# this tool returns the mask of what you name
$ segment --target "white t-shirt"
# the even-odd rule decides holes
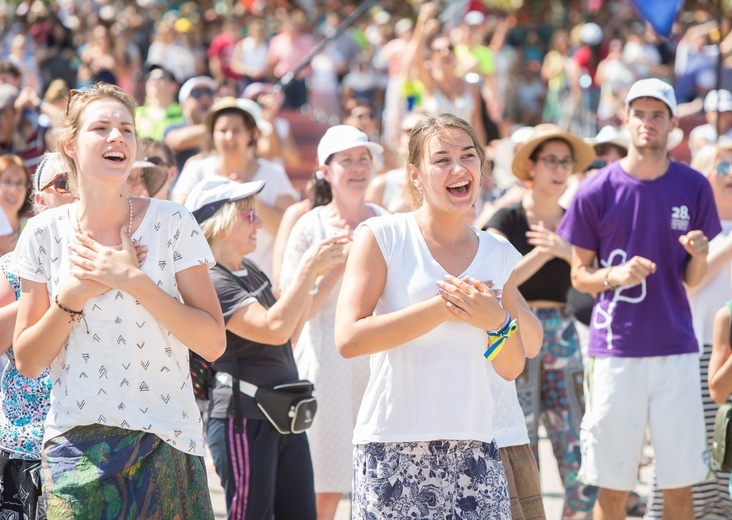
[[[258,159],[259,167],[250,181],[265,180],[265,186],[257,196],[259,202],[273,208],[279,197],[288,195],[297,199],[298,195],[284,169],[280,166],[268,160]],[[218,174],[216,168],[217,156],[210,156],[201,159],[188,162],[183,169],[172,191],[172,196],[187,195],[200,180]],[[263,228],[257,231],[257,249],[246,256],[252,260],[271,278],[272,272],[273,249],[275,236]]]
[[[495,439],[499,448],[524,445],[530,443],[524,414],[518,399],[515,381],[506,381],[497,374],[490,363],[488,367],[489,382],[493,399],[493,424]]]
[[[5,211],[0,211],[0,236],[5,236],[13,233],[12,227],[7,217],[4,212]]]
[[[267,64],[268,50],[268,46],[266,42],[257,43],[253,38],[247,37],[241,42],[242,48],[241,63],[249,67],[262,73],[265,71]]]
[[[689,301],[694,331],[702,354],[704,345],[711,345],[713,341],[713,327],[715,314],[728,300],[732,299],[732,265],[728,264],[721,268],[715,277],[696,293],[689,296]],[[722,232],[712,239],[708,245],[710,254],[718,250],[732,239],[732,221],[721,221],[722,227]]]
[[[191,387],[188,348],[159,323],[149,312],[125,291],[114,289],[88,300],[83,309],[85,321],[75,323],[67,341],[51,364],[50,373],[53,383],[50,399],[51,407],[46,420],[44,442],[80,425],[99,424],[153,433],[180,451],[200,456],[205,455],[201,417]],[[214,266],[213,255],[194,218],[182,205],[168,201],[152,199],[140,226],[133,234],[133,239],[148,247],[147,258],[140,267],[162,290],[179,299],[175,273],[200,264]],[[15,250],[20,277],[47,285],[51,302],[71,278],[68,245],[75,241],[67,206],[48,210],[29,220]]]
[[[359,411],[353,443],[425,441],[441,439],[491,442],[495,436],[493,422],[494,398],[492,394],[488,363],[483,356],[488,344],[487,332],[462,322],[450,321],[441,324],[419,338],[394,348],[370,356],[370,379]],[[446,272],[432,257],[412,212],[371,218],[362,224],[373,232],[387,266],[385,286],[374,311],[375,315],[388,314],[428,299],[437,294],[436,280],[443,279]],[[521,256],[506,239],[484,232],[476,231],[480,241],[476,256],[461,277],[468,275],[484,281],[493,280],[495,289],[502,289]]]

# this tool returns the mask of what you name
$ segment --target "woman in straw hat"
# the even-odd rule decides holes
[[[531,443],[538,461],[538,423],[543,423],[552,441],[565,491],[564,518],[590,518],[597,490],[587,488],[575,479],[580,464],[579,427],[583,412],[583,367],[580,349],[572,318],[566,304],[568,291],[571,285],[569,260],[571,253],[570,245],[554,233],[565,211],[558,203],[571,174],[585,170],[595,157],[593,149],[581,139],[552,124],[543,124],[536,127],[528,140],[515,155],[511,168],[516,176],[532,185],[521,201],[496,212],[487,225],[488,230],[504,235],[524,256],[516,266],[515,275],[519,289],[544,325],[544,345],[538,356],[527,361],[526,366],[516,385],[525,414]]]
[[[214,103],[207,121],[207,131],[210,142],[210,154],[202,158],[190,160],[183,169],[171,192],[171,200],[183,203],[194,186],[204,178],[217,175],[239,182],[266,181],[265,187],[259,195],[259,211],[264,227],[259,233],[258,247],[252,254],[252,259],[271,277],[274,241],[284,210],[296,201],[297,194],[284,169],[275,163],[256,157],[257,138],[261,135],[271,135],[273,131],[272,125],[262,117],[262,108],[254,101],[223,96]]]

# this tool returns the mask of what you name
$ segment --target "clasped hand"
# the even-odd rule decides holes
[[[111,247],[102,245],[86,234],[77,233],[75,237],[78,243],[69,244],[72,280],[78,281],[78,290],[88,298],[100,295],[112,288],[123,288],[130,283],[130,276],[133,271],[139,269],[146,256],[148,248],[131,239],[126,228],[122,227],[120,232],[121,246]]]
[[[483,330],[497,330],[505,319],[506,313],[501,304],[501,290],[492,290],[493,282],[486,283],[471,277],[458,278],[447,274],[444,280],[437,280],[438,291],[446,303],[446,307],[452,312],[455,321],[463,321]]]

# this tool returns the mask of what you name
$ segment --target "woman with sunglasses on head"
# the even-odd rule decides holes
[[[12,233],[4,242],[6,250],[1,252],[5,253],[13,250],[17,241],[18,236],[23,229],[27,220],[25,216],[32,206],[29,197],[30,181],[31,177],[28,169],[20,157],[12,154],[0,155],[0,206],[12,228]]]
[[[496,373],[505,380],[515,380],[524,366],[525,355],[518,320],[517,294],[512,272],[521,255],[505,239],[476,230],[465,222],[478,196],[486,157],[475,131],[463,120],[447,113],[418,122],[412,131],[409,144],[408,170],[416,211],[368,219],[357,230],[346,267],[336,313],[335,332],[336,347],[345,358],[370,355],[370,376],[353,435],[353,518],[512,518],[506,478],[496,445],[493,412],[496,406],[491,390],[488,359]]]
[[[352,456],[351,437],[358,407],[368,379],[368,361],[364,358],[346,361],[338,354],[333,336],[336,304],[343,271],[335,268],[312,287],[315,296],[307,315],[308,319],[297,342],[295,356],[301,376],[314,382],[319,403],[319,415],[309,433],[313,461],[319,520],[332,519],[343,493],[350,492],[352,477]],[[365,133],[351,125],[338,125],[328,129],[318,145],[317,153],[319,165],[315,181],[316,185],[329,187],[332,197],[330,203],[315,208],[301,217],[293,228],[286,245],[280,276],[280,288],[286,288],[294,283],[297,266],[315,244],[330,236],[348,234],[366,219],[386,213],[380,206],[365,202],[364,197],[373,170],[372,155],[384,152],[382,146],[369,141]],[[350,247],[346,246],[346,257]]]
[[[201,420],[190,383],[188,348],[211,361],[223,353],[225,338],[222,314],[207,270],[214,260],[195,220],[182,206],[170,202],[128,196],[128,178],[138,150],[134,122],[135,100],[117,87],[98,82],[94,87],[70,92],[69,109],[59,129],[59,152],[68,171],[68,184],[79,200],[44,212],[31,220],[20,238],[16,254],[22,289],[13,343],[18,369],[22,375],[35,378],[50,366],[51,406],[46,420],[42,458],[44,492],[49,518],[156,517],[208,519],[214,517],[207,488]],[[144,238],[148,249],[146,261],[140,264],[133,240]]]
[[[142,160],[149,163],[165,171],[167,177],[165,182],[153,197],[166,200],[169,199],[172,186],[177,179],[179,171],[176,165],[174,153],[171,149],[164,141],[149,139],[141,140],[142,151]]]
[[[44,517],[45,509],[41,497],[40,475],[41,467],[41,445],[44,429],[43,425],[49,406],[51,380],[47,368],[35,379],[27,378],[18,372],[12,347],[12,340],[21,289],[14,253],[10,252],[0,259],[0,265],[4,278],[0,278],[0,351],[7,352],[8,362],[3,371],[0,381],[0,401],[2,405],[0,416],[0,487],[2,491],[0,498],[0,511],[5,515],[13,515],[22,520],[33,520]],[[33,201],[35,213],[73,202],[74,198],[66,188],[66,173],[57,153],[46,153],[40,162],[35,174]]]
[[[463,77],[458,75],[456,68],[458,64],[453,44],[448,37],[439,35],[430,40],[431,35],[439,30],[439,22],[435,17],[438,9],[434,3],[429,2],[424,4],[420,9],[412,37],[405,52],[403,69],[410,79],[419,81],[424,90],[422,94],[422,110],[428,113],[435,114],[449,113],[468,121],[475,130],[481,143],[485,145],[485,133],[482,116],[483,106],[480,92],[476,84],[470,83]],[[431,55],[425,57],[425,51],[428,46]]]
[[[517,178],[532,185],[521,201],[496,211],[485,228],[506,237],[524,257],[517,264],[515,274],[519,290],[544,326],[544,343],[538,355],[527,361],[524,371],[515,383],[525,415],[531,446],[538,461],[538,427],[540,420],[547,431],[553,446],[565,492],[563,519],[591,518],[597,490],[578,481],[576,475],[580,465],[579,429],[584,407],[582,384],[583,364],[578,339],[567,303],[567,293],[571,286],[570,267],[571,246],[555,233],[565,212],[558,202],[571,174],[584,171],[595,156],[593,149],[581,139],[562,131],[554,124],[543,124],[535,127],[530,137],[514,156],[512,168]]]
[[[240,381],[267,389],[299,379],[289,338],[301,323],[312,299],[310,291],[318,277],[343,264],[345,257],[343,250],[347,236],[335,236],[318,242],[301,260],[296,269],[291,285],[276,300],[267,276],[247,255],[257,248],[257,236],[263,225],[258,210],[257,195],[264,188],[264,181],[240,183],[218,177],[201,180],[190,194],[185,204],[193,213],[211,247],[216,263],[210,274],[226,321],[227,348],[223,355],[212,364],[215,374],[211,396],[207,440],[226,496],[227,516],[230,520],[257,519],[314,520],[316,516],[312,466],[307,436],[303,433],[282,434],[270,423],[253,398],[239,391]]]
[[[701,148],[695,155],[690,166],[699,171],[709,180],[722,226],[722,232],[708,242],[707,272],[699,284],[686,289],[690,305],[694,330],[700,350],[700,368],[702,396],[706,426],[707,445],[712,447],[714,439],[714,419],[720,404],[728,400],[732,386],[732,376],[730,378],[729,341],[721,342],[719,336],[715,336],[717,313],[732,297],[732,143],[726,142]],[[692,486],[695,518],[732,518],[732,502],[728,488],[730,473],[710,464],[710,476],[703,482]],[[654,488],[649,503],[647,518],[661,518],[664,503],[663,494]],[[729,330],[728,326],[718,331],[729,339]],[[726,350],[717,347],[725,346]]]

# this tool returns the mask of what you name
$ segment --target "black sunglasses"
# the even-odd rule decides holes
[[[190,96],[191,97],[197,100],[204,96],[211,97],[215,96],[214,95],[214,91],[210,89],[193,89],[195,90],[191,91]]]
[[[157,166],[161,166],[166,167],[170,166],[166,161],[159,157],[154,156],[152,157],[144,157],[143,160],[151,163]]]
[[[66,115],[68,116],[70,105],[71,100],[74,95],[79,94],[85,94],[97,90],[93,87],[84,87],[77,89],[71,89],[68,96],[66,106]]]
[[[40,191],[42,192],[53,186],[55,190],[59,193],[69,193],[67,182],[67,173],[63,172],[56,175],[52,180],[42,187]]]

